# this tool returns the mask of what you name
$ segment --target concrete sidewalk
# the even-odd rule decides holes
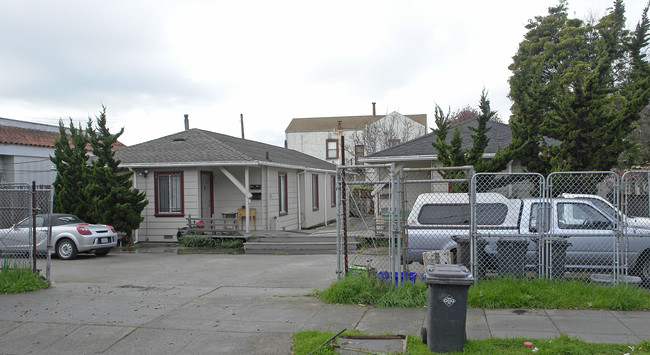
[[[336,331],[354,329],[371,334],[402,333],[419,335],[426,309],[380,309],[357,305],[327,305],[308,295],[314,289],[323,289],[336,279],[336,255],[178,255],[171,249],[160,248],[157,252],[115,253],[103,258],[83,255],[77,260],[67,262],[56,260],[52,261],[52,279],[55,285],[51,289],[19,295],[0,295],[0,353],[25,354],[180,354],[193,353],[265,354],[272,353],[287,354],[291,352],[291,334],[299,330],[316,329]],[[650,337],[650,312],[577,311],[569,310],[491,310],[469,309],[467,321],[468,338],[509,337],[553,337],[564,333],[592,342],[636,343]]]

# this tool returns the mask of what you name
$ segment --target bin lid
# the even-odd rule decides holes
[[[436,264],[427,266],[426,274],[427,284],[468,285],[473,284],[474,278],[468,269],[464,265],[448,264]]]

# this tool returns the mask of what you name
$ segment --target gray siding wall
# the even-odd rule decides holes
[[[143,212],[144,220],[140,226],[138,237],[140,242],[150,241],[154,242],[175,241],[178,229],[186,225],[186,217],[190,215],[200,217],[201,196],[200,192],[201,180],[201,172],[209,172],[213,173],[214,205],[213,217],[220,218],[223,213],[235,213],[246,205],[246,197],[226,175],[218,168],[199,168],[167,169],[151,169],[145,178],[141,173],[143,169],[137,169],[134,177],[136,188],[146,192],[149,203]],[[336,208],[331,206],[331,189],[330,174],[318,173],[320,202],[318,212],[312,209],[311,180],[312,172],[305,173],[297,170],[271,167],[249,167],[249,185],[261,185],[261,189],[251,191],[261,193],[261,200],[250,200],[249,207],[256,210],[256,220],[250,220],[250,232],[257,230],[296,230],[299,226],[299,212],[303,215],[302,228],[308,228],[336,219]],[[155,189],[154,178],[156,172],[169,172],[171,171],[183,171],[184,197],[184,217],[167,217],[155,215]],[[279,216],[279,176],[280,172],[285,172],[287,177],[288,215]],[[243,185],[245,181],[245,167],[227,167],[226,169]],[[298,184],[299,180],[303,180],[306,175],[307,179],[302,185],[302,189]],[[303,201],[299,209],[299,197]],[[241,229],[246,227],[242,222]]]

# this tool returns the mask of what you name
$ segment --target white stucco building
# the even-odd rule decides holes
[[[285,144],[287,148],[299,151],[334,164],[341,164],[339,129],[345,145],[345,165],[360,164],[359,158],[406,142],[426,134],[426,114],[404,115],[394,111],[384,116],[375,114],[373,105],[373,115],[361,116],[300,118],[293,119],[285,131]]]

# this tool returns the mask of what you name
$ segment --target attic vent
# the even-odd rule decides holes
[[[173,141],[177,142],[181,142],[185,141],[185,138],[174,138]]]

